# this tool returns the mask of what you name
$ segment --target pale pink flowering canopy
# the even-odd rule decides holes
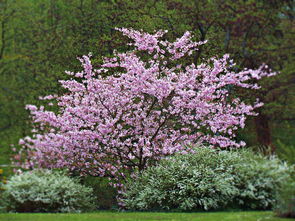
[[[124,171],[129,170],[142,169],[159,159],[177,152],[184,153],[188,152],[190,144],[203,143],[216,147],[239,147],[245,145],[244,141],[237,143],[234,138],[236,129],[245,126],[246,115],[255,115],[254,109],[262,105],[258,101],[253,105],[246,104],[239,99],[229,96],[228,86],[236,86],[245,88],[258,89],[257,85],[248,81],[275,74],[266,72],[264,65],[256,70],[243,70],[237,73],[232,71],[233,64],[229,59],[229,55],[224,55],[221,59],[213,58],[207,63],[203,63],[197,66],[193,64],[181,66],[181,59],[191,55],[203,42],[193,42],[191,34],[187,32],[173,43],[162,40],[165,31],[159,31],[154,34],[145,33],[131,29],[117,29],[133,40],[134,50],[123,53],[115,53],[113,58],[105,58],[103,65],[97,70],[93,69],[90,59],[91,55],[80,58],[84,70],[78,73],[66,72],[74,77],[70,80],[60,82],[69,92],[61,96],[47,96],[42,99],[56,100],[59,107],[58,114],[32,105],[26,105],[30,111],[38,133],[20,140],[22,154],[26,153],[26,161],[22,166],[26,168],[34,167],[59,168],[65,168],[85,174],[97,176],[124,177]],[[104,73],[109,71],[113,73],[104,78]],[[144,59],[141,55],[146,52]]]

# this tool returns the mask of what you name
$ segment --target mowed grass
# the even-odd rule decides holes
[[[251,211],[249,212],[211,212],[189,213],[160,213],[138,212],[99,212],[93,213],[71,214],[56,214],[34,213],[36,214],[28,213],[4,213],[0,214],[0,221],[102,221],[106,220],[123,221],[151,220],[173,220],[202,221],[267,221],[284,221],[293,220],[295,219],[290,219],[274,217],[273,212],[263,212]]]

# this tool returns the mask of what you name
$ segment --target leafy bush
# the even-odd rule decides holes
[[[270,209],[274,204],[276,191],[289,176],[289,167],[276,158],[268,159],[262,156],[247,150],[233,151],[222,151],[206,148],[197,148],[195,154],[177,155],[164,159],[156,166],[146,169],[142,174],[138,174],[135,180],[128,180],[121,200],[127,209],[148,210],[174,210],[176,209],[184,211],[221,209],[232,208],[255,209]]]
[[[32,171],[29,171],[19,175],[12,176],[8,183],[4,185],[4,189],[3,197],[5,206],[8,211],[23,212],[78,212],[90,210],[94,208],[92,193],[92,189],[84,186],[78,183],[78,180],[68,177],[64,173],[58,172],[54,172],[47,170],[36,170]]]
[[[285,217],[295,218],[295,180],[293,179],[294,180],[290,180],[290,182],[286,182],[281,189],[278,194],[276,207],[275,210],[275,211],[278,216]]]

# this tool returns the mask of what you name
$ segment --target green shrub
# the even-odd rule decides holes
[[[294,179],[287,182],[282,186],[282,187],[278,194],[277,199],[276,208],[275,206],[275,211],[278,216],[283,217],[295,218],[295,181]]]
[[[128,180],[121,200],[127,209],[136,210],[179,210],[183,211],[223,209],[231,208],[254,209],[269,209],[274,205],[277,188],[289,177],[289,167],[276,158],[268,159],[260,155],[247,150],[231,151],[221,151],[208,148],[197,148],[195,154],[179,155],[164,159],[156,166],[148,168],[141,174],[137,174],[137,178]]]
[[[3,202],[7,211],[24,212],[80,212],[94,209],[92,193],[92,189],[79,184],[77,179],[71,178],[60,172],[53,172],[49,170],[36,170],[32,171],[29,171],[19,175],[15,175],[4,185]]]

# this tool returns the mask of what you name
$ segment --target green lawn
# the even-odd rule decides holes
[[[102,221],[106,220],[125,221],[148,220],[170,220],[205,221],[265,221],[282,221],[295,220],[291,219],[280,218],[274,217],[272,212],[255,212],[206,212],[199,213],[159,213],[137,212],[99,212],[95,213],[73,214],[34,214],[30,213],[26,214],[4,213],[0,214],[0,221]]]

